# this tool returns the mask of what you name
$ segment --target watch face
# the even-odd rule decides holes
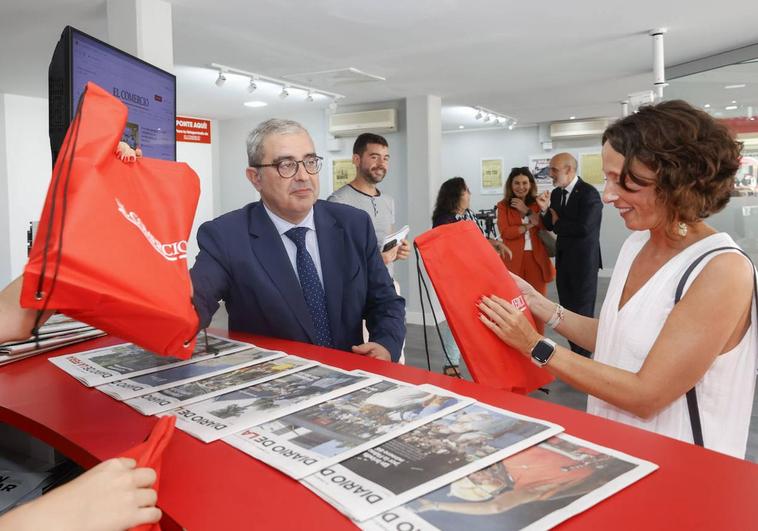
[[[549,360],[553,353],[555,347],[543,340],[540,340],[531,352],[531,356],[537,364],[544,365]]]

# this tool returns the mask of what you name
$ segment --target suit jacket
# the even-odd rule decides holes
[[[602,266],[599,236],[603,206],[597,189],[579,178],[567,200],[565,208],[561,209],[561,188],[556,188],[552,191],[550,207],[557,212],[559,219],[554,225],[550,211],[541,217],[546,228],[555,232],[557,236],[556,247],[556,266],[559,277],[575,279],[573,283],[577,288],[589,282],[596,286],[597,272]]]
[[[505,204],[503,200],[496,204],[498,229],[505,245],[511,250],[512,256],[505,264],[511,269],[519,272],[524,255],[525,235],[521,233],[522,217],[520,211]],[[540,219],[540,225],[530,229],[530,236],[533,256],[539,266],[544,283],[551,282],[555,277],[555,270],[542,241],[538,237],[538,231],[544,227]],[[534,203],[529,207],[532,212],[539,212],[539,206]]]
[[[220,305],[216,302],[224,299],[229,316],[229,329],[304,342],[313,342],[315,335],[312,321],[299,282],[277,230],[260,202],[255,202],[201,225],[197,235],[200,251],[191,272],[194,290],[194,302],[204,328]],[[405,335],[405,300],[396,294],[392,281],[380,256],[372,223],[367,213],[349,206],[318,200],[314,206],[314,222],[318,241],[329,322],[335,348],[350,351],[352,346],[363,344],[362,319],[366,319],[371,341],[377,342],[389,350],[394,361],[398,360]]]

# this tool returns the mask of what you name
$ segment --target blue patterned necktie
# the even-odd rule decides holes
[[[302,291],[314,325],[316,345],[329,347],[333,346],[326,304],[325,294],[312,258],[306,247],[306,234],[309,229],[305,227],[295,227],[285,232],[286,236],[295,244],[297,249],[296,260],[297,271]]]

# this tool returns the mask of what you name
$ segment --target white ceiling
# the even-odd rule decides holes
[[[348,0],[172,0],[175,62],[178,81],[178,112],[222,119],[260,112],[243,108],[241,102],[252,99],[245,89],[247,81],[231,77],[222,89],[213,84],[216,74],[206,68],[214,62],[275,77],[351,67],[384,77],[387,81],[323,87],[346,95],[345,104],[390,100],[431,93],[442,97],[444,128],[473,127],[473,111],[467,124],[457,107],[479,105],[517,118],[520,124],[620,114],[619,101],[629,93],[650,88],[652,55],[650,28],[668,27],[665,39],[666,65],[670,66],[758,42],[758,3],[753,0],[725,0],[716,4],[683,0],[577,1],[556,3],[497,0],[385,0],[371,3]],[[68,24],[107,41],[105,0],[1,0],[0,5],[0,92],[46,97],[47,64],[62,28]],[[282,102],[272,92],[257,91],[254,99],[268,100],[267,114],[328,105],[326,99],[309,104],[294,94]]]

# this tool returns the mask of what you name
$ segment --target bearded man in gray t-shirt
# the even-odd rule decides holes
[[[330,195],[328,201],[346,204],[365,211],[372,220],[382,258],[390,274],[394,278],[393,263],[397,260],[404,260],[409,256],[410,248],[408,241],[404,240],[398,245],[382,253],[383,240],[393,232],[395,220],[393,199],[379,190],[377,186],[384,178],[388,170],[390,157],[388,151],[388,143],[384,137],[371,133],[363,133],[357,137],[353,147],[353,162],[356,168],[356,178]]]

